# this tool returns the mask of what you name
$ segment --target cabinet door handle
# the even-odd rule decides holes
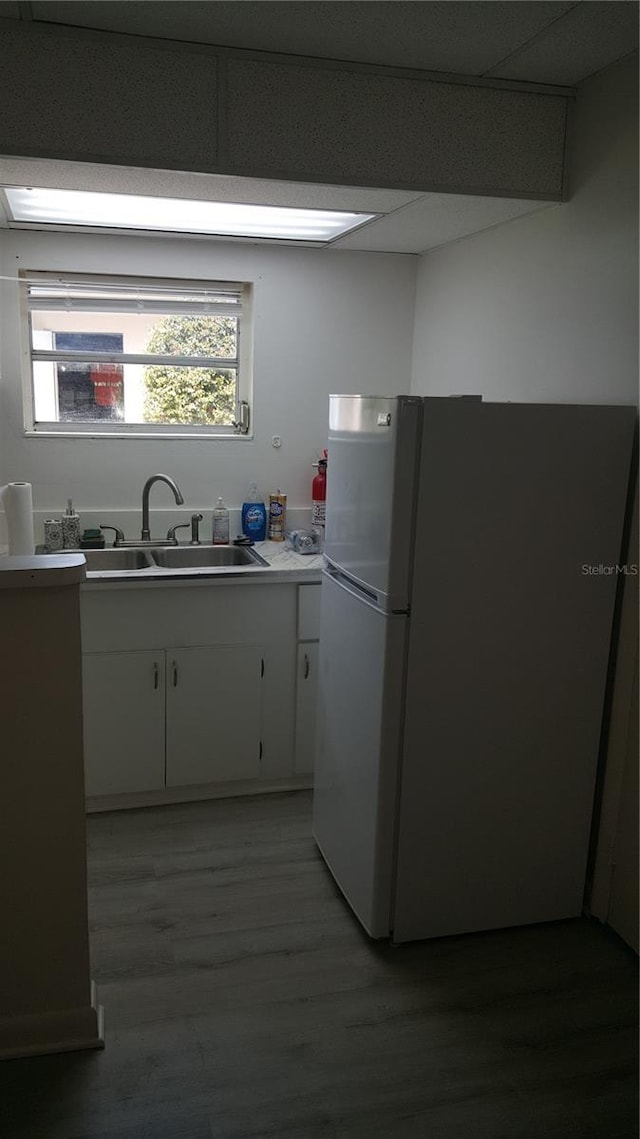
[[[309,659],[307,654],[305,652],[304,659],[304,679],[307,679],[309,676],[310,668],[310,664]]]
[[[178,670],[177,665],[174,660],[172,663],[172,683],[174,688],[176,688],[178,683]]]
[[[159,685],[159,667],[157,662],[154,662],[153,668],[154,678],[154,689],[157,690]]]

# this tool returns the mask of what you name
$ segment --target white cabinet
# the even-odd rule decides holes
[[[297,624],[296,720],[295,725],[295,772],[299,775],[311,774],[314,766],[316,725],[318,646],[320,615],[321,586],[316,584],[298,586]]]
[[[164,786],[165,770],[165,675],[164,652],[134,652],[89,654],[83,656],[83,703],[85,778],[85,792],[89,796],[157,790]]]
[[[262,657],[260,648],[245,646],[209,647],[136,652],[86,654],[83,659],[83,704],[86,795],[97,796],[161,790],[166,787],[256,779],[260,775]]]
[[[298,768],[294,754],[295,717],[297,592],[295,584],[180,583],[170,586],[151,584],[133,587],[120,583],[107,589],[85,589],[81,600],[83,652],[86,793],[90,799],[137,794],[131,804],[154,802],[219,793],[252,793],[267,785],[276,788],[295,781]]]
[[[232,645],[167,651],[166,750],[166,786],[171,787],[233,780],[256,779],[260,775],[262,651],[257,646]]]
[[[317,689],[318,641],[314,642],[299,643],[297,652],[296,719],[295,748],[295,770],[297,774],[311,774],[314,766],[316,719]]]
[[[319,637],[320,625],[321,585],[313,583],[298,586],[297,597],[297,641],[317,641]]]

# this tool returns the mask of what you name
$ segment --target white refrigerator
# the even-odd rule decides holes
[[[486,403],[478,398],[369,397],[348,395],[330,397],[329,458],[320,641],[318,729],[314,784],[314,836],[325,861],[358,919],[372,937],[404,941],[578,916],[582,906],[613,620],[635,428],[635,409],[627,407]]]

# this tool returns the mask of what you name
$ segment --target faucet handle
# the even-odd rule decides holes
[[[113,543],[114,547],[125,543],[125,536],[123,531],[119,528],[115,526],[105,525],[100,524],[100,529],[104,531],[109,530],[114,530],[115,536]]]
[[[187,528],[192,524],[188,523],[181,523],[169,528],[167,535],[167,541],[173,543],[178,544],[178,540],[176,537],[176,531],[181,528]]]

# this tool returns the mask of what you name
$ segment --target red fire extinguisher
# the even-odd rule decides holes
[[[325,523],[326,491],[327,469],[327,450],[325,449],[317,464],[313,464],[317,469],[317,473],[313,479],[312,484],[312,526],[320,526],[324,527]]]

